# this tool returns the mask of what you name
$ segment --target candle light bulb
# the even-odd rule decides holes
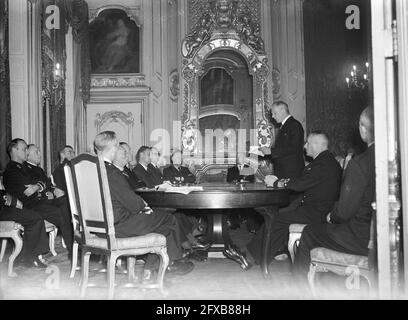
[[[353,65],[353,70],[356,71],[356,65]]]
[[[347,84],[349,84],[350,80],[347,76],[346,79]]]
[[[355,72],[351,71],[351,76],[354,77],[354,73]]]
[[[365,74],[363,76],[365,81],[366,79],[367,81],[367,75]]]
[[[365,66],[368,68],[369,68],[369,62],[366,62]]]
[[[60,64],[58,63],[56,63],[56,69],[59,70],[60,68]]]

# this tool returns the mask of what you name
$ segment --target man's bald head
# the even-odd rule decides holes
[[[322,152],[328,150],[329,145],[329,141],[328,137],[324,132],[320,131],[314,131],[309,134],[305,147],[307,155],[313,158],[315,158]]]
[[[366,107],[362,112],[360,116],[359,123],[359,129],[360,135],[362,139],[365,143],[370,144],[375,141],[374,140],[374,111],[372,107]]]

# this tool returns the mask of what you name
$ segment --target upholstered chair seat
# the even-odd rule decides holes
[[[142,236],[122,238],[116,238],[117,249],[121,250],[126,249],[144,249],[153,247],[157,247],[166,246],[166,239],[164,235],[154,233],[150,233]],[[108,243],[107,239],[96,236],[92,236],[88,241],[88,245],[95,247],[103,249],[108,249]]]
[[[371,290],[374,282],[373,273],[369,266],[369,260],[367,256],[362,256],[344,253],[321,247],[311,249],[310,253],[311,257],[310,267],[308,275],[308,280],[313,296],[317,298],[317,293],[315,285],[315,275],[320,272],[330,272],[342,276],[349,276],[353,274],[360,276],[366,279],[370,290],[369,293],[370,297],[373,293]]]
[[[342,266],[355,266],[359,268],[366,269],[368,270],[368,257],[364,256],[355,255],[338,252],[330,249],[319,247],[311,250],[311,260],[314,262]]]

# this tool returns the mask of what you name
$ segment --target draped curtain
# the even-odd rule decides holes
[[[75,111],[74,120],[75,143],[74,147],[77,153],[84,152],[86,145],[86,137],[84,134],[86,131],[86,117],[85,109],[90,97],[90,84],[91,64],[89,46],[89,36],[88,23],[89,19],[88,12],[88,6],[86,2],[82,0],[74,0],[69,8],[68,15],[72,28],[72,32],[74,41],[73,46],[73,65],[75,69],[73,70],[74,80],[74,109]]]
[[[0,173],[4,170],[8,161],[8,157],[6,151],[7,144],[11,139],[11,121],[10,98],[9,60],[8,43],[8,0],[0,0]]]
[[[51,159],[45,161],[51,161],[52,169],[58,164],[58,152],[66,143],[65,77],[66,67],[66,44],[65,37],[70,25],[72,28],[74,43],[74,83],[75,87],[74,92],[75,117],[74,121],[76,136],[76,151],[83,151],[79,148],[84,145],[84,138],[79,134],[85,131],[81,129],[85,124],[84,113],[85,106],[89,99],[90,85],[90,69],[89,46],[88,23],[88,8],[87,3],[83,0],[42,0],[42,35],[41,39],[42,55],[42,89],[44,101],[48,100],[50,108],[49,119],[44,118],[45,122],[49,120],[50,130],[49,136],[44,135],[45,141],[50,138]],[[46,13],[46,8],[51,5],[58,6],[60,13],[60,29],[48,29],[46,23],[46,19],[50,16],[50,12]],[[61,78],[57,79],[54,72],[58,63],[61,71]]]

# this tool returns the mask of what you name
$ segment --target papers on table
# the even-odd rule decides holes
[[[249,154],[252,154],[260,156],[264,156],[264,153],[260,150],[258,146],[251,146],[249,152]]]
[[[156,190],[161,191],[163,191],[167,193],[174,193],[189,194],[190,192],[197,191],[203,191],[203,187],[201,186],[173,186],[167,183],[164,183],[156,187]]]

